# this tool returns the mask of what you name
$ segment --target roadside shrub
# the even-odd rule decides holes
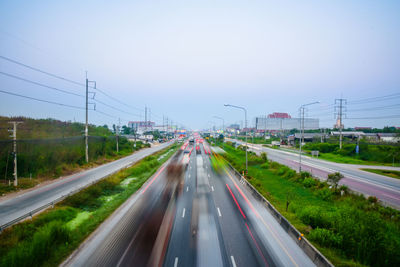
[[[269,163],[267,162],[264,163],[259,166],[264,169],[268,169],[269,167]]]
[[[277,169],[276,174],[280,176],[281,176],[285,175],[288,170],[288,167],[282,165]]]
[[[271,169],[278,169],[280,166],[280,164],[274,161],[271,161],[273,162],[269,162],[271,163],[269,164]]]
[[[338,185],[340,181],[344,176],[339,172],[334,172],[336,173],[329,174],[327,179],[327,183],[328,181],[335,189],[336,190]]]
[[[328,201],[332,200],[333,193],[332,192],[330,189],[325,187],[326,188],[323,188],[317,191],[317,196],[326,201]]]
[[[334,233],[333,231],[317,227],[317,228],[311,231],[309,235],[309,239],[314,241],[323,246],[328,247],[340,248],[341,245],[343,240],[343,237],[339,235]]]
[[[318,228],[316,227],[325,228],[330,228],[331,226],[331,216],[325,212],[324,212],[322,208],[315,206],[307,206],[302,209],[299,213],[300,218],[304,224],[309,225],[313,228]]]
[[[378,202],[378,199],[374,196],[369,196],[367,200],[368,200],[369,203],[374,204]]]
[[[303,171],[301,173],[301,178],[304,179],[312,176],[311,175],[309,172]]]
[[[316,186],[317,184],[316,180],[314,178],[308,177],[310,178],[305,178],[302,183],[304,186],[308,188]]]
[[[251,166],[260,164],[264,162],[261,158],[255,155],[250,155],[248,158],[248,165],[252,165]]]
[[[266,162],[267,162],[268,159],[267,156],[266,152],[262,152],[260,156],[263,161]]]
[[[290,179],[296,176],[296,171],[292,170],[293,169],[288,169],[285,175],[286,178]]]

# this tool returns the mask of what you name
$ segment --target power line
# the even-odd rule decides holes
[[[122,113],[126,113],[134,116],[141,117],[143,116],[136,114],[125,111],[117,108],[111,105],[109,105],[97,99],[94,99],[94,101],[95,101],[112,109],[122,112]]]
[[[76,85],[83,86],[85,86],[85,84],[66,78],[59,75],[54,74],[29,65],[23,63],[4,56],[0,55],[1,60],[2,59],[10,62],[24,67],[47,75],[58,79],[72,83]],[[98,88],[90,87],[90,88],[94,89],[113,100],[130,108],[135,109],[140,111],[144,111],[142,109],[129,105],[110,95],[104,91]]]
[[[362,109],[348,110],[349,112],[364,111],[372,111],[379,110],[390,109],[398,107],[400,107],[400,104],[396,104],[392,105],[376,107],[366,108]]]
[[[81,97],[85,97],[86,96],[82,95],[72,92],[61,89],[54,87],[50,86],[40,83],[27,79],[11,74],[0,71],[0,74],[13,78],[19,80],[26,82],[43,87],[53,90],[68,94]]]
[[[400,114],[398,115],[393,115],[383,116],[371,117],[367,117],[351,118],[345,118],[347,119],[351,119],[349,120],[354,119],[383,119],[396,118],[400,118]]]
[[[56,105],[68,107],[78,109],[84,110],[85,108],[77,106],[70,105],[57,102],[55,102],[47,100],[40,99],[28,96],[18,94],[6,91],[0,90],[1,93],[7,94],[24,98],[41,102],[43,102]]]
[[[390,100],[386,98],[396,98],[400,97],[400,93],[394,93],[396,94],[392,94],[383,96],[367,98],[358,100],[350,101],[347,103],[352,104],[361,104],[374,102],[388,100]]]
[[[76,85],[85,87],[86,85],[80,82],[75,81],[47,71],[34,67],[13,59],[0,55],[0,59],[2,59],[12,63],[29,69],[61,80],[71,83]],[[78,94],[43,84],[17,76],[10,74],[2,72],[1,74],[17,79],[44,87],[66,93],[78,96],[83,96]],[[36,98],[17,94],[5,91],[0,91],[0,92],[37,101],[74,108],[85,109],[80,107],[51,101]],[[107,93],[99,88],[91,87],[91,88],[96,90],[104,95],[117,102],[125,106],[137,110],[142,111],[144,110],[125,103]],[[111,108],[111,106],[97,100],[96,101]],[[121,112],[128,113],[116,108],[112,108]],[[157,117],[161,119],[162,118],[153,113]],[[137,113],[133,115],[138,116]],[[102,114],[105,115],[106,113]]]
[[[138,108],[127,104],[121,101],[105,92],[98,88],[93,88],[92,86],[92,89],[94,89],[98,91],[104,95],[117,102],[126,106],[127,107],[141,111],[143,111],[143,109]]]
[[[9,58],[4,56],[0,55],[1,60],[2,59],[10,62],[24,67],[47,75],[58,79],[72,83],[76,85],[83,86],[85,86],[85,84],[65,78],[61,76],[54,74],[48,72],[28,65],[15,60]]]

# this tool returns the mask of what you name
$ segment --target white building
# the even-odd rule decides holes
[[[272,118],[260,117],[256,117],[255,120],[256,129],[259,130],[273,130],[277,131],[281,130],[285,130],[300,129],[300,125],[301,119],[299,118]],[[304,118],[304,129],[306,130],[310,130],[319,129],[319,119],[309,118]]]

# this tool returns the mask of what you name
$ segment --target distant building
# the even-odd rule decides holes
[[[400,137],[397,137],[395,133],[378,133],[377,136],[378,136],[378,140],[384,142],[389,142],[393,143],[400,142]]]
[[[147,121],[131,121],[128,123],[128,127],[135,130],[139,133],[142,133],[146,131],[151,131],[155,125],[155,122]]]
[[[240,125],[238,124],[232,124],[227,128],[229,128],[233,129],[238,130],[240,129]]]
[[[270,114],[266,117],[256,117],[255,120],[256,129],[258,130],[275,131],[279,131],[297,129],[301,129],[300,124],[301,118],[293,118],[287,113],[281,113],[275,112]],[[309,118],[304,118],[304,130],[310,130],[319,129],[319,119]]]
[[[320,133],[304,133],[304,135],[303,135],[300,133],[296,133],[292,135],[289,135],[287,138],[288,144],[294,146],[296,142],[296,140],[300,140],[301,138],[305,141],[303,142],[313,141],[314,139],[318,139],[325,140],[330,136],[328,134]]]
[[[286,119],[290,119],[292,117],[287,113],[283,113],[275,112],[273,113],[268,115],[268,118]]]

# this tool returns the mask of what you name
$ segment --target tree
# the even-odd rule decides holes
[[[125,125],[123,125],[122,128],[122,133],[126,135],[129,135],[131,132],[131,128],[130,128]]]
[[[335,190],[336,190],[340,180],[344,177],[340,172],[334,172],[336,173],[329,174],[327,180],[328,182],[334,186]]]
[[[262,152],[260,156],[261,156],[261,159],[265,162],[267,162],[268,158],[267,157],[267,153],[266,152]]]

